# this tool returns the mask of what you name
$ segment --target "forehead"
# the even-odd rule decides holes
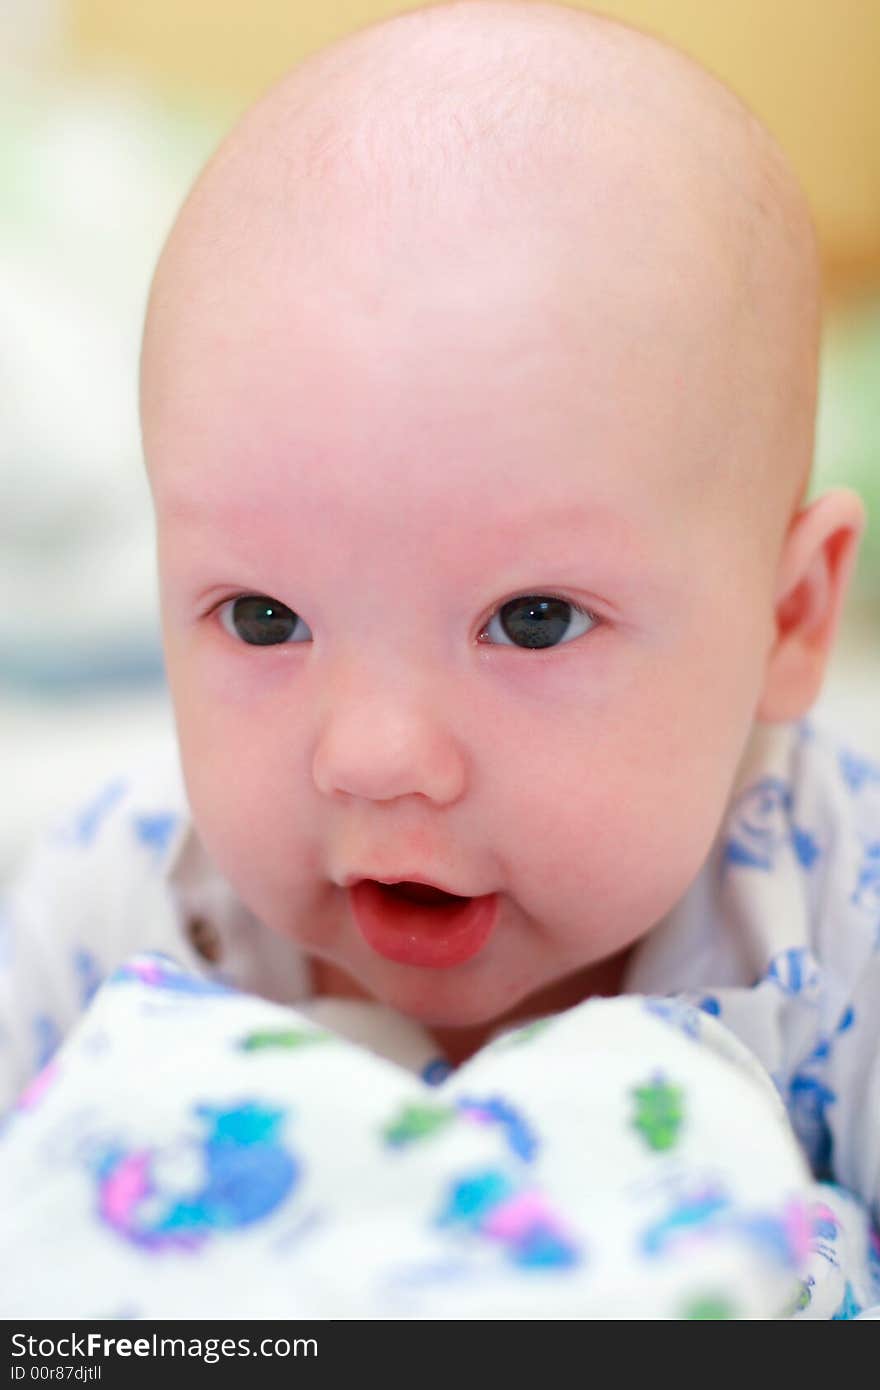
[[[468,248],[423,247],[389,262],[370,261],[338,241],[320,257],[282,256],[211,278],[207,265],[190,261],[162,308],[144,394],[144,441],[159,510],[258,516],[291,492],[317,515],[332,497],[337,515],[368,516],[373,510],[454,515],[464,524],[479,509],[500,516],[518,495],[541,498],[559,514],[579,501],[600,509],[642,513],[645,525],[688,483],[722,403],[715,393],[711,359],[719,344],[703,294],[683,292],[666,261],[636,255],[624,267],[603,242],[589,257],[532,227],[527,236],[489,237]]]

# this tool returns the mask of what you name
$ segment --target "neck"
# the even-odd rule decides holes
[[[614,956],[537,991],[503,1014],[483,1024],[467,1027],[431,1028],[429,1032],[451,1065],[457,1067],[470,1059],[487,1043],[491,1036],[500,1030],[511,1029],[534,1019],[562,1012],[594,997],[613,997],[619,994],[632,949],[628,947]]]
[[[613,997],[620,993],[626,968],[633,948],[627,947],[616,955],[536,991],[504,1013],[480,1024],[458,1027],[448,1026],[427,1028],[428,1033],[451,1065],[458,1067],[479,1052],[495,1032],[516,1026],[530,1020],[561,1012],[594,997]],[[369,999],[369,995],[349,976],[337,967],[313,958],[311,963],[314,995],[327,997]]]

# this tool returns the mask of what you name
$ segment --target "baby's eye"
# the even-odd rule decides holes
[[[268,596],[244,596],[225,602],[219,609],[220,622],[231,635],[251,645],[278,645],[294,640],[298,641],[307,640],[301,636],[293,639],[293,634],[299,624],[309,631],[298,615],[282,603]]]
[[[527,648],[543,648],[561,644],[581,635],[598,624],[598,619],[586,610],[571,602],[559,597],[548,595],[530,595],[517,597],[505,603],[493,617],[480,634],[481,639],[490,632],[497,621],[496,633],[502,633],[501,644],[517,645]],[[575,614],[575,632],[568,630]]]

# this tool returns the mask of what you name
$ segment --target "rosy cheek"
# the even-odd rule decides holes
[[[295,703],[297,687],[302,684],[303,644],[280,644],[269,647],[259,647],[237,640],[220,627],[216,614],[211,614],[185,636],[173,650],[173,664],[182,684],[203,704],[205,711],[258,712],[284,693]]]

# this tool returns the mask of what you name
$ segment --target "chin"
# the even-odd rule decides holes
[[[536,1017],[563,1012],[594,996],[613,997],[620,993],[632,947],[626,947],[601,961],[588,963],[575,962],[571,968],[541,980],[519,978],[512,973],[503,981],[496,969],[482,969],[469,980],[454,971],[444,980],[426,979],[403,981],[386,1000],[390,1006],[432,1028],[470,1028],[510,1025]]]
[[[527,1000],[532,990],[493,988],[490,994],[482,980],[463,981],[459,972],[443,972],[444,978],[438,978],[439,971],[419,971],[417,976],[404,967],[410,977],[374,982],[373,996],[397,1011],[430,1028],[472,1028],[499,1022]]]

